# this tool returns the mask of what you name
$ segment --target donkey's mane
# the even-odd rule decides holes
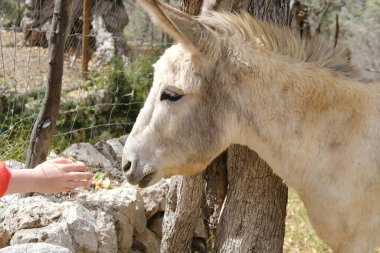
[[[232,13],[214,12],[210,11],[204,16],[199,17],[200,20],[217,31],[231,38],[237,35],[245,42],[252,42],[252,46],[256,47],[260,46],[277,55],[286,56],[292,59],[303,62],[313,63],[321,67],[337,73],[349,78],[356,79],[360,79],[360,71],[353,65],[349,63],[347,53],[340,49],[335,49],[323,42],[321,36],[315,36],[312,38],[303,38],[296,32],[287,27],[277,27],[269,23],[258,20],[254,18],[247,12]]]

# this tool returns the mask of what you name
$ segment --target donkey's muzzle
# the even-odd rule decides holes
[[[122,165],[122,170],[127,173],[131,167],[132,163],[130,161],[126,161],[126,163]]]
[[[155,174],[154,170],[150,169],[144,169],[143,166],[139,165],[139,164],[138,160],[131,159],[131,160],[126,159],[124,160],[123,158],[122,164],[122,168],[125,173],[127,181],[131,184],[134,185],[138,185],[142,188],[147,187],[153,178]]]
[[[128,182],[134,185],[138,183],[140,177],[139,174],[141,174],[137,168],[138,167],[137,164],[138,164],[137,160],[131,160],[123,159],[122,164],[122,169],[125,173]]]

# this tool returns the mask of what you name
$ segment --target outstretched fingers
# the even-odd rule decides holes
[[[77,163],[63,164],[61,166],[62,170],[66,172],[83,172],[87,170],[87,168],[85,164],[81,162],[75,162]]]
[[[80,187],[88,187],[90,185],[90,181],[67,181],[66,185],[65,186],[65,191],[70,191]]]
[[[69,164],[73,163],[73,161],[67,158],[60,157],[53,159],[52,159],[47,162],[58,164]]]
[[[67,175],[67,180],[72,181],[84,181],[82,180],[90,181],[92,179],[93,175],[93,173],[91,172],[69,172]]]

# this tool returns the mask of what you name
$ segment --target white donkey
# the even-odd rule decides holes
[[[248,14],[231,14],[211,13],[207,16],[195,18],[155,0],[140,0],[142,4],[148,9],[156,23],[175,39],[178,43],[167,50],[156,64],[153,87],[126,143],[123,155],[123,167],[130,183],[145,187],[158,181],[161,177],[178,174],[193,174],[204,170],[208,164],[231,144],[245,145],[256,151],[289,186],[295,188],[306,206],[311,223],[321,238],[338,253],[364,253],[373,251],[380,241],[380,84],[360,84],[355,68],[348,64],[343,54],[327,47],[320,40],[304,41],[286,28],[278,28],[256,20]]]

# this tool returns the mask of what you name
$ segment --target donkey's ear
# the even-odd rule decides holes
[[[172,7],[157,0],[139,0],[140,3],[148,10],[152,17],[154,22],[159,26],[175,40],[183,45],[187,49],[193,53],[197,53],[202,52],[206,49],[206,45],[214,44],[212,41],[216,39],[214,34],[211,30],[196,19],[192,16],[178,10]]]

